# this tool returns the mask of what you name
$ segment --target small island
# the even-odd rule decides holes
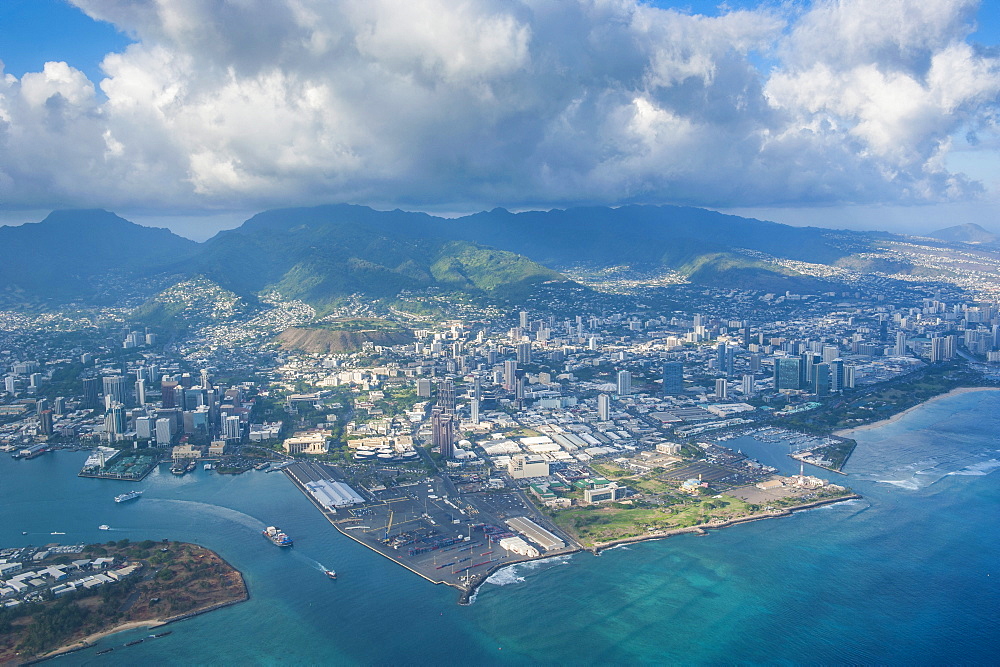
[[[98,640],[114,633],[138,627],[154,627],[247,600],[248,592],[241,573],[212,551],[195,544],[169,541],[131,542],[127,539],[103,544],[16,549],[3,549],[8,564],[22,561],[19,571],[5,574],[6,583],[13,581],[23,582],[25,595],[17,595],[18,603],[0,609],[0,664],[22,664],[93,646]]]

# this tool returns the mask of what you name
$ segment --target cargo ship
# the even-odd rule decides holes
[[[135,490],[115,496],[114,501],[117,503],[121,503],[129,501],[138,498],[142,495],[143,491]]]
[[[278,528],[274,526],[269,526],[262,531],[262,535],[269,539],[274,545],[281,547],[291,547],[293,544],[293,540]]]

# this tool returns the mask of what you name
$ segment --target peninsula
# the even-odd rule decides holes
[[[214,552],[194,544],[168,541],[156,542],[149,540],[137,543],[122,540],[103,544],[17,548],[3,550],[6,586],[27,594],[18,596],[16,604],[5,606],[0,613],[0,664],[26,664],[64,653],[95,647],[101,639],[118,632],[139,627],[154,627],[247,600],[248,592],[242,575]],[[159,639],[170,632],[150,636]],[[102,652],[116,650],[108,645]]]

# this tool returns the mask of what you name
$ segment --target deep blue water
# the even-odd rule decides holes
[[[859,446],[840,480],[864,495],[864,499],[713,532],[707,537],[685,536],[613,549],[598,557],[582,554],[505,569],[481,589],[473,606],[458,607],[454,590],[430,584],[335,532],[282,474],[251,473],[229,478],[200,470],[179,479],[162,470],[138,486],[147,490],[142,500],[118,506],[111,500],[124,484],[75,477],[85,453],[58,453],[23,462],[0,456],[0,544],[175,538],[201,543],[215,550],[246,574],[251,601],[172,625],[173,635],[126,649],[121,645],[147,631],[125,632],[101,642],[116,651],[97,658],[94,648],[53,661],[62,664],[604,664],[611,663],[888,664],[995,663],[1000,652],[1000,524],[1000,473],[1000,392],[977,392],[933,402],[888,425],[856,434]],[[789,472],[798,470],[784,445],[745,440],[733,445]],[[259,529],[275,522],[297,539],[293,550],[278,550],[260,537]],[[337,568],[340,579],[334,583],[323,577],[322,566]],[[96,529],[102,522],[115,528],[110,534]]]

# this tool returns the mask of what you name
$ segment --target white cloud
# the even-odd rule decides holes
[[[43,72],[0,80],[0,198],[12,206],[256,207],[338,201],[416,206],[510,206],[641,201],[737,206],[859,202],[920,202],[967,198],[981,190],[975,181],[948,170],[948,154],[969,148],[963,136],[996,137],[1000,60],[967,42],[977,5],[974,0],[817,0],[808,10],[763,9],[706,17],[659,9],[627,0],[220,0],[73,0],[84,12],[130,33],[137,43],[105,58],[101,95],[72,64],[48,63]],[[774,67],[761,72],[756,54],[763,54]]]

